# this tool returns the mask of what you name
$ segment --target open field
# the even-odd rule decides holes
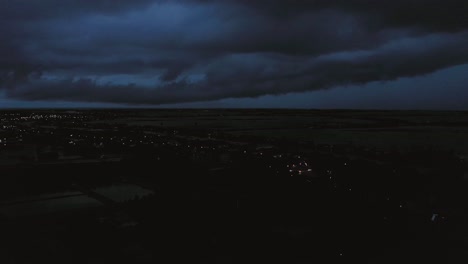
[[[282,139],[296,141],[313,141],[320,144],[351,144],[385,149],[392,148],[400,148],[405,149],[424,146],[444,150],[452,150],[462,153],[468,153],[468,112],[430,111],[382,111],[308,110],[180,110],[176,111],[164,110],[148,110],[143,113],[139,112],[137,115],[131,111],[114,119],[93,121],[114,124],[124,124],[142,126],[150,126],[179,129],[202,130],[214,130],[235,136],[251,136],[269,139]]]

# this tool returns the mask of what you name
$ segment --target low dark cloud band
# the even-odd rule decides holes
[[[401,1],[344,0],[286,1],[241,0],[117,1],[0,0],[0,30],[3,40],[0,44],[0,87],[7,97],[23,100],[50,100],[136,104],[161,104],[249,97],[333,88],[337,86],[394,80],[403,77],[419,76],[452,66],[468,63],[468,4],[453,0]]]

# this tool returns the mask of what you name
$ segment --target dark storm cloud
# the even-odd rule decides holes
[[[22,20],[28,20],[47,19],[57,17],[63,17],[78,16],[84,13],[111,13],[124,11],[131,9],[142,7],[154,1],[150,0],[94,0],[90,1],[76,0],[0,0],[0,20],[11,20],[15,21]]]
[[[466,15],[468,11],[468,2],[457,0],[353,0],[293,0],[289,1],[279,0],[191,0],[194,2],[204,3],[211,2],[222,2],[234,4],[240,4],[254,9],[268,16],[272,16],[278,18],[286,18],[300,14],[304,14],[316,10],[339,10],[348,13],[353,13],[374,24],[376,28],[384,26],[393,27],[405,27],[414,26],[429,30],[453,31],[464,30],[468,25],[468,19]]]
[[[211,100],[232,97],[247,97],[331,88],[339,85],[358,84],[422,75],[455,65],[468,63],[468,5],[463,1],[445,0],[407,1],[335,0],[282,1],[276,0],[173,0],[108,1],[48,0],[0,0],[0,32],[4,41],[0,44],[0,88],[6,88],[5,96],[25,100],[55,100],[144,104],[159,104]]]

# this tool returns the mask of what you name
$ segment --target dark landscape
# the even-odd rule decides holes
[[[432,111],[401,111],[224,109],[98,110],[5,110],[0,112],[0,263],[284,263],[445,263],[449,261],[467,260],[468,142],[468,112]]]
[[[214,264],[313,264],[358,263],[381,264],[468,264],[468,0],[455,0],[0,0],[0,264],[169,264],[173,263]]]

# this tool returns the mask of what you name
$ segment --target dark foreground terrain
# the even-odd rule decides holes
[[[0,263],[355,263],[458,263],[468,261],[468,185],[468,112],[388,111],[222,110],[55,110],[15,111],[0,111]]]

